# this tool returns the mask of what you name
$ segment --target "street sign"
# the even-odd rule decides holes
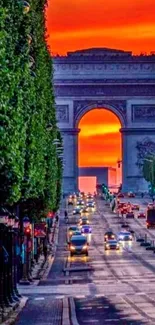
[[[46,222],[42,222],[40,223],[34,224],[34,236],[37,238],[42,238],[46,237]]]

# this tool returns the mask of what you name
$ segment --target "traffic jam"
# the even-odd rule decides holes
[[[67,199],[68,213],[69,217],[66,219],[67,227],[67,245],[70,258],[75,257],[82,256],[89,257],[89,250],[91,242],[92,242],[93,230],[92,222],[94,213],[97,212],[97,196],[90,193],[79,192],[81,193],[69,195]],[[129,223],[129,219],[135,220],[135,221],[140,219],[145,220],[146,229],[154,228],[155,224],[155,208],[153,203],[148,203],[147,207],[143,207],[139,204],[134,202],[135,194],[131,192],[125,195],[123,193],[119,193],[116,197],[116,215],[119,219],[120,227],[119,226],[120,231],[117,230],[115,231],[112,230],[112,225],[109,224],[105,232],[103,240],[104,250],[106,255],[106,251],[114,250],[118,252],[126,248],[131,248],[136,238],[135,236],[135,232],[132,228],[133,224]]]
[[[96,208],[96,203],[94,199],[94,196],[90,193],[87,194],[83,192],[76,194],[70,195],[67,201],[68,209],[73,217],[74,224],[67,227],[67,240],[68,248],[70,255],[70,257],[77,255],[81,255],[88,256],[89,254],[89,247],[91,240],[92,229],[91,222],[92,215]],[[65,221],[69,223],[69,220]]]

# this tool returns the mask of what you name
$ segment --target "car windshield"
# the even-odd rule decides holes
[[[81,245],[85,245],[87,241],[86,238],[82,237],[83,238],[73,238],[72,237],[71,242],[73,245],[78,245],[76,246]]]
[[[78,231],[78,228],[74,226],[72,227],[71,228],[70,226],[69,231]]]
[[[122,232],[118,235],[121,236],[130,236],[132,234],[129,232]]]
[[[79,231],[77,231],[73,234],[76,235],[81,235],[81,232]]]
[[[90,228],[89,225],[86,225],[82,227],[85,229],[89,229]]]
[[[109,240],[108,243],[111,244],[117,244],[117,241],[115,240]]]
[[[105,232],[105,236],[110,236],[115,235],[111,232],[107,232],[106,234]]]

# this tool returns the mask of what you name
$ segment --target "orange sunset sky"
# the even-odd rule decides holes
[[[48,43],[50,47],[51,53],[63,55],[70,51],[87,48],[96,47],[106,47],[119,49],[130,50],[135,54],[146,52],[155,51],[155,0],[88,0],[49,0],[47,11],[47,23]],[[81,166],[102,166],[109,165],[114,166],[118,158],[121,158],[121,137],[119,133],[120,123],[115,115],[108,111],[100,109],[101,110],[93,110],[85,115],[81,120],[79,126],[81,129],[79,144],[80,149],[79,162]]]

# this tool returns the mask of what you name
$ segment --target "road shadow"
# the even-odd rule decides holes
[[[148,321],[152,321],[152,324],[155,323],[155,319],[151,318],[152,317],[145,318],[145,314],[142,309],[138,309],[136,305],[134,309],[134,303],[132,302],[128,304],[126,301],[118,297],[118,302],[115,295],[115,300],[118,305],[119,303],[119,308],[116,307],[115,304],[111,303],[109,299],[105,297],[89,297],[89,296],[85,298],[75,298],[75,302],[76,314],[79,325],[91,324],[96,325],[144,325],[148,324]]]

